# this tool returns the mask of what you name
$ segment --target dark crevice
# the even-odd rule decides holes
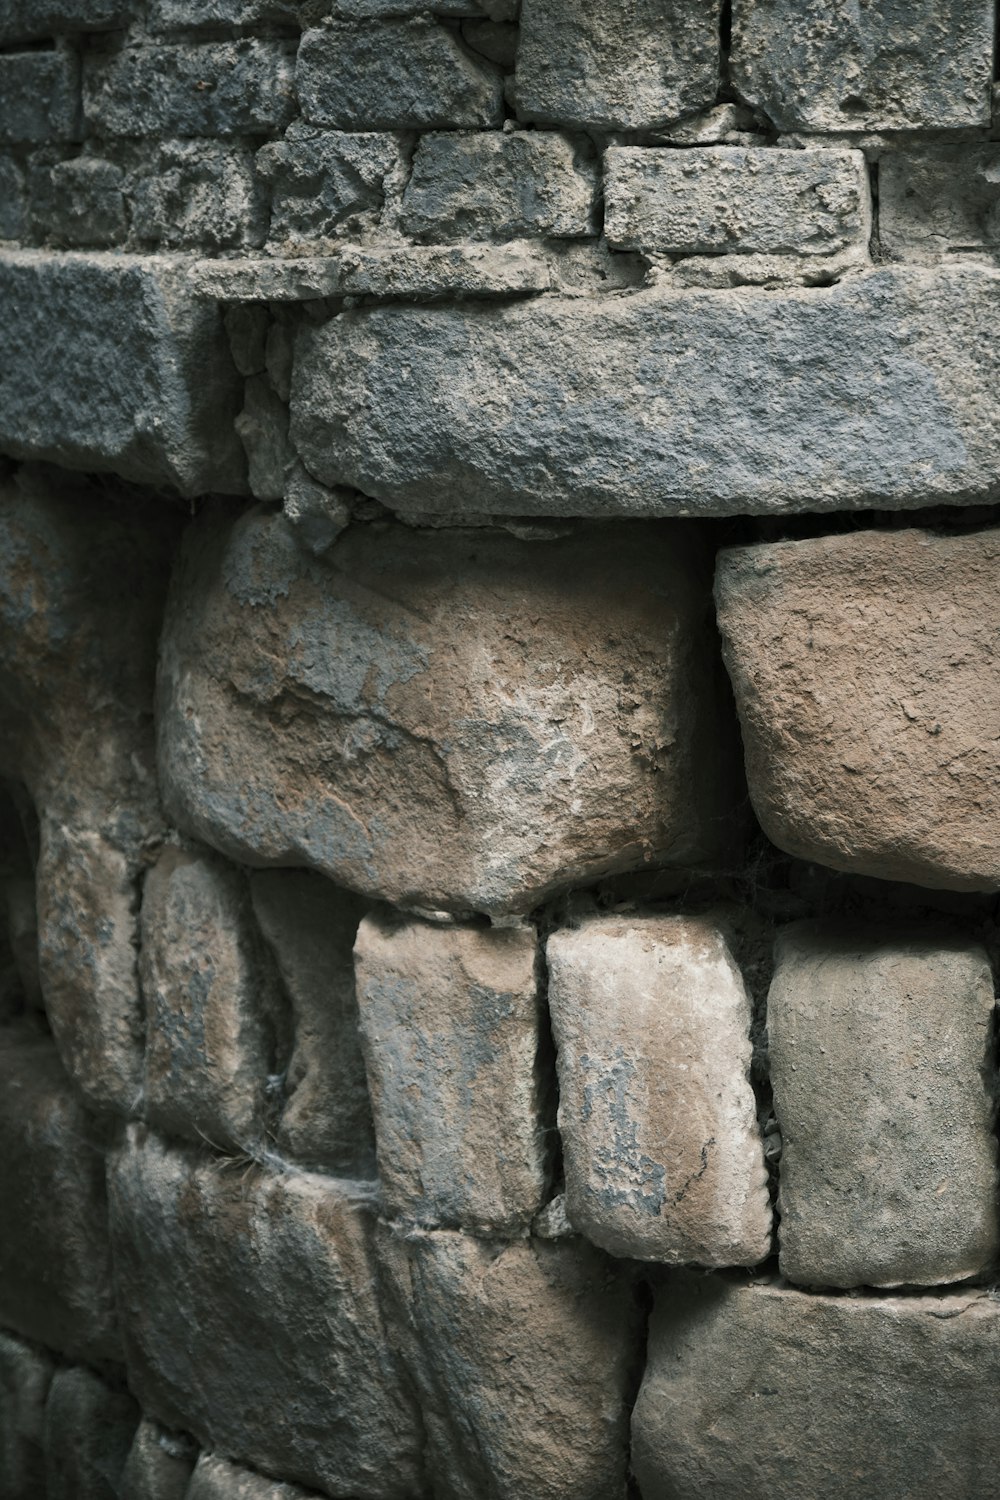
[[[537,923],[537,942],[535,966],[538,1012],[538,1042],[534,1067],[537,1117],[543,1140],[546,1182],[543,1205],[549,1203],[563,1191],[564,1170],[561,1138],[558,1127],[559,1086],[556,1062],[557,1052],[548,1001],[549,977],[546,953],[546,940],[556,925],[547,912]]]
[[[52,36],[38,39],[24,40],[0,44],[0,56],[12,56],[44,52],[53,52],[57,50],[57,42]]]

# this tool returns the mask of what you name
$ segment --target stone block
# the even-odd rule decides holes
[[[293,439],[310,472],[327,485],[349,485],[401,511],[585,516],[708,515],[989,502],[996,494],[996,453],[1000,438],[1000,354],[986,333],[1000,317],[1000,274],[976,266],[934,271],[883,269],[824,288],[688,292],[652,289],[603,298],[556,297],[500,307],[359,308],[300,335],[293,401]]]
[[[0,1332],[0,1491],[7,1500],[37,1500],[44,1492],[44,1411],[54,1367],[48,1355],[7,1333]]]
[[[992,0],[928,0],[917,7],[903,0],[860,6],[849,0],[734,0],[730,74],[739,96],[762,111],[783,131],[838,132],[888,131],[988,126],[990,122],[994,19]]]
[[[184,1500],[309,1500],[308,1493],[297,1486],[266,1478],[216,1455],[202,1454]]]
[[[405,233],[426,241],[507,240],[523,236],[582,237],[595,234],[596,165],[589,144],[557,132],[524,131],[508,133],[482,132],[474,134],[434,133],[423,136],[416,147],[410,179],[403,197],[400,221]]]
[[[147,44],[106,51],[95,49],[85,55],[83,83],[83,112],[89,132],[100,137],[221,137],[280,132],[291,120],[295,111],[294,52],[286,43],[249,39],[230,42],[195,44]]]
[[[284,1081],[285,1103],[276,1134],[277,1151],[304,1165],[339,1176],[372,1179],[376,1176],[374,1131],[360,1034],[352,950],[364,905],[355,897],[318,875],[307,871],[276,870],[254,872],[250,880],[254,912],[273,956],[292,1010],[294,1041]]]
[[[145,1113],[150,1122],[165,1133],[210,1143],[218,1149],[249,1149],[264,1136],[268,1076],[277,1072],[278,995],[254,922],[245,874],[215,856],[166,847],[146,877],[142,907],[140,972],[146,1012]]]
[[[283,140],[263,146],[257,157],[257,171],[270,184],[272,199],[270,239],[304,243],[315,254],[318,242],[348,235],[357,236],[377,227],[384,203],[387,179],[402,165],[401,137],[386,132],[349,133],[319,128],[296,121],[290,126]]]
[[[991,1397],[1000,1372],[1000,1304],[987,1292],[859,1298],[810,1295],[790,1288],[679,1274],[658,1291],[650,1332],[649,1359],[633,1418],[633,1466],[645,1500],[701,1500],[709,1493],[755,1500],[911,1500],[941,1496],[970,1500],[991,1492],[1000,1455]]]
[[[30,220],[33,235],[42,240],[72,247],[85,246],[105,247],[123,243],[128,231],[128,215],[125,191],[125,175],[118,165],[100,158],[82,156],[63,161],[34,161],[29,169]]]
[[[187,1438],[169,1432],[145,1416],[139,1424],[123,1471],[119,1500],[190,1500],[189,1485],[197,1457],[195,1445]]]
[[[605,155],[605,234],[612,248],[680,255],[742,253],[813,255],[866,254],[871,230],[870,194],[866,162],[861,151],[756,149],[732,146],[691,148],[610,148]]]
[[[559,1124],[564,1154],[567,1217],[577,1230],[614,1255],[674,1264],[749,1265],[763,1261],[771,1251],[771,1219],[765,1162],[750,1077],[751,1002],[723,931],[710,917],[595,917],[576,929],[554,933],[548,940],[549,996],[559,1075]]]
[[[989,530],[950,536],[915,530],[869,531],[725,551],[720,556],[716,589],[724,649],[741,718],[751,798],[758,818],[772,842],[795,856],[849,872],[937,888],[968,890],[1000,890],[1000,840],[984,810],[994,804],[1000,774],[995,747],[1000,731],[1000,696],[994,670],[993,602],[1000,577],[1000,531]]]
[[[136,173],[132,209],[133,235],[138,241],[167,249],[198,248],[213,250],[260,247],[267,237],[268,215],[266,196],[254,170],[254,152],[240,147],[203,141],[182,140],[162,143],[146,167]]]
[[[177,30],[188,32],[200,30],[213,31],[226,27],[246,27],[264,24],[299,25],[303,11],[328,8],[330,0],[153,0],[148,23],[154,34],[162,34]]]
[[[371,1500],[403,1500],[421,1492],[418,1419],[387,1341],[374,1289],[374,1202],[362,1186],[308,1174],[248,1172],[245,1162],[206,1161],[163,1146],[135,1130],[110,1164],[109,1188],[118,1298],[124,1327],[130,1386],[148,1413],[167,1426],[191,1432],[205,1448],[333,1495],[363,1494]]]
[[[879,159],[879,237],[883,250],[895,259],[930,263],[971,253],[995,259],[1000,253],[1000,143],[963,142],[960,146],[923,143],[884,152]]]
[[[539,1064],[539,998],[535,968],[537,940],[534,928],[489,929],[367,918],[361,924],[355,948],[362,1033],[374,1113],[380,1185],[389,1215],[420,1224],[467,1228],[479,1233],[512,1234],[525,1228],[541,1206],[547,1179],[547,1147],[542,1110],[544,1081]]]
[[[0,53],[0,145],[43,142],[54,140],[73,141],[80,137],[80,72],[78,58],[67,49]]]
[[[394,1337],[401,1342],[420,1398],[428,1464],[437,1500],[524,1500],[624,1500],[627,1463],[627,1413],[641,1337],[629,1274],[581,1242],[554,1243],[523,1239],[505,1245],[448,1232],[397,1235],[380,1225],[378,1245],[387,1312]]]
[[[716,677],[703,583],[705,560],[701,537],[679,528],[585,529],[525,542],[500,529],[348,528],[320,560],[308,554],[285,518],[256,511],[231,523],[208,516],[188,530],[163,636],[159,708],[160,784],[177,825],[243,863],[309,865],[360,893],[431,911],[524,912],[557,889],[651,862],[678,864],[714,857],[733,842],[739,789],[731,771],[734,735]]]
[[[45,460],[88,471],[113,471],[127,479],[194,495],[245,492],[243,456],[233,426],[242,387],[230,357],[219,310],[192,292],[184,265],[164,257],[129,256],[128,260],[101,253],[57,255],[38,251],[7,251],[0,255],[0,294],[7,310],[0,328],[0,447],[16,458]]]
[[[792,1282],[840,1286],[948,1283],[977,1274],[990,1265],[998,1250],[997,1146],[992,1117],[995,1077],[993,1024],[994,985],[987,952],[960,937],[803,921],[781,932],[768,1002],[771,1078],[782,1145],[779,1205],[780,1270]]]
[[[122,1477],[140,1414],[128,1391],[111,1387],[95,1373],[81,1366],[59,1369],[52,1380],[45,1411],[45,1500],[108,1500],[121,1494]]]
[[[661,128],[714,103],[719,81],[719,0],[568,0],[522,0],[520,39],[514,78],[518,115],[538,122],[598,129],[640,131]]]
[[[0,156],[0,240],[16,241],[24,237],[27,229],[28,218],[25,173],[22,166],[13,154],[4,152]]]
[[[282,401],[265,375],[254,375],[247,380],[243,408],[236,419],[235,426],[246,452],[249,487],[253,496],[260,501],[282,500],[285,488],[286,473],[294,462],[295,455],[289,443],[289,412],[287,403]]]
[[[306,31],[299,48],[296,79],[303,116],[311,124],[362,132],[404,129],[498,128],[503,118],[501,74],[462,48],[453,31],[429,16],[378,22],[333,21],[323,28]]]
[[[5,44],[28,40],[41,40],[60,35],[126,27],[137,9],[136,0],[4,0],[3,12],[0,16],[0,43]]]

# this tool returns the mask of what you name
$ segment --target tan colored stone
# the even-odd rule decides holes
[[[723,551],[720,558],[716,590],[725,654],[741,718],[751,799],[766,834],[784,851],[843,871],[956,890],[1000,890],[1000,827],[994,814],[1000,789],[1000,631],[995,604],[1000,578],[1000,532],[992,530],[953,536],[906,530],[867,531]]]

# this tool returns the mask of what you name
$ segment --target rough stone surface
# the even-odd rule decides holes
[[[111,1387],[97,1375],[81,1366],[58,1370],[52,1381],[45,1411],[45,1500],[112,1500],[120,1495],[123,1472],[140,1415],[128,1392]]]
[[[506,1246],[453,1233],[412,1234],[402,1239],[384,1226],[379,1230],[379,1254],[393,1337],[400,1339],[419,1393],[426,1435],[428,1468],[438,1500],[524,1500],[623,1500],[627,1464],[627,1410],[640,1336],[629,1276],[585,1244],[518,1240]]]
[[[31,224],[35,233],[46,241],[71,247],[82,246],[104,247],[121,243],[127,235],[128,222],[123,173],[120,167],[102,159],[83,156],[53,163],[43,161],[32,162],[29,178]]]
[[[53,1364],[48,1355],[9,1334],[0,1332],[0,1491],[7,1500],[37,1500],[44,1492],[44,1409],[53,1372]]]
[[[54,51],[13,52],[0,55],[0,144],[45,142],[51,140],[75,141],[80,136],[80,81],[78,60],[71,51],[59,49]]]
[[[1000,144],[964,143],[960,146],[935,144],[906,147],[884,153],[879,159],[879,237],[884,252],[903,261],[933,262],[973,252],[994,260],[1000,253]]]
[[[740,96],[766,113],[780,129],[831,132],[984,126],[990,124],[994,18],[992,0],[931,0],[916,7],[905,0],[885,0],[881,5],[858,5],[849,0],[734,0],[730,76]]]
[[[190,1440],[167,1431],[149,1418],[143,1418],[138,1427],[123,1471],[119,1500],[190,1500],[188,1487],[198,1453]]]
[[[0,240],[18,240],[26,231],[28,216],[25,177],[24,169],[11,153],[0,153]]]
[[[293,399],[292,437],[309,470],[326,484],[349,484],[396,508],[433,512],[591,515],[716,514],[988,501],[999,495],[995,456],[1000,429],[995,396],[1000,364],[990,331],[1000,312],[1000,274],[972,267],[932,271],[880,270],[824,289],[673,293],[656,290],[603,299],[557,298],[495,309],[362,308],[300,334]]]
[[[775,973],[768,1000],[771,1080],[782,1141],[779,1233],[781,1270],[791,1281],[839,1286],[948,1283],[987,1269],[998,1250],[997,1142],[991,1126],[995,1080],[993,1021],[994,987],[987,951],[956,937],[804,921],[784,929],[777,944]]]
[[[257,155],[257,170],[271,185],[272,203],[270,240],[307,244],[313,250],[325,240],[367,233],[377,228],[385,200],[387,180],[402,166],[402,138],[396,134],[381,132],[346,133],[293,122],[282,141],[266,145]]]
[[[459,1226],[483,1233],[514,1233],[524,1228],[540,1207],[546,1183],[547,1148],[539,1094],[544,1085],[538,1069],[540,1015],[535,966],[537,939],[533,928],[499,930],[384,921],[369,917],[362,922],[357,941],[358,997],[377,1137],[379,1178],[388,1214],[422,1224]]]
[[[720,146],[689,149],[613,147],[605,155],[605,235],[615,249],[661,252],[679,255],[735,253],[790,253],[823,256],[866,251],[872,227],[867,166],[861,151],[814,150],[792,151]]]
[[[276,962],[293,1014],[294,1043],[284,1079],[285,1103],[276,1135],[277,1150],[312,1169],[347,1177],[375,1178],[375,1141],[359,1027],[352,949],[364,906],[354,897],[313,872],[277,870],[255,872],[251,878],[253,909]]]
[[[218,308],[190,294],[183,267],[167,258],[76,253],[58,256],[36,251],[8,251],[0,255],[0,294],[7,312],[0,326],[0,446],[15,457],[44,459],[78,469],[113,470],[127,479],[174,488],[187,495],[244,491],[243,459],[232,423],[238,409],[239,383],[228,352]]]
[[[131,227],[136,241],[166,249],[194,247],[218,250],[260,247],[264,242],[269,224],[265,196],[255,174],[253,152],[233,145],[181,140],[163,143],[135,185]]]
[[[644,1500],[700,1500],[708,1493],[745,1500],[839,1500],[900,1500],[947,1495],[973,1500],[992,1491],[1000,1449],[995,1434],[992,1393],[1000,1371],[1000,1306],[990,1293],[855,1298],[811,1295],[787,1288],[679,1275],[658,1292],[651,1328],[649,1362],[633,1418],[633,1462]]]
[[[0,18],[0,43],[11,43],[26,40],[49,38],[53,35],[110,29],[127,25],[136,10],[136,0],[4,0],[3,14]]]
[[[452,131],[423,135],[414,155],[411,175],[402,201],[401,224],[406,233],[426,241],[503,240],[535,235],[569,238],[585,237],[596,232],[594,213],[597,182],[592,150],[586,141],[555,132],[521,131],[509,133],[456,134]]]
[[[719,78],[719,6],[715,0],[576,0],[522,0],[520,37],[515,76],[518,113],[525,118],[550,123],[609,129],[646,130],[665,126],[714,102]]]
[[[297,1486],[268,1479],[216,1455],[202,1454],[184,1500],[309,1500],[309,1494]]]
[[[462,48],[453,31],[429,16],[376,23],[337,21],[304,34],[298,53],[296,81],[304,119],[310,123],[359,132],[404,129],[493,128],[502,124],[502,85],[500,73]]]
[[[351,888],[429,910],[529,911],[549,890],[647,862],[682,863],[711,856],[733,840],[736,788],[730,769],[731,733],[725,703],[712,697],[713,649],[706,625],[699,541],[678,529],[584,530],[528,543],[495,529],[414,532],[403,526],[351,527],[319,561],[303,550],[284,518],[261,512],[193,526],[175,578],[163,639],[159,695],[159,755],[163,793],[178,825],[234,858],[253,863],[307,863]]]
[[[558,1055],[559,1123],[564,1153],[567,1216],[575,1228],[615,1255],[677,1264],[691,1262],[716,1266],[756,1264],[771,1252],[771,1216],[763,1151],[749,1076],[751,1004],[723,932],[711,918],[611,916],[588,920],[579,929],[553,933],[548,942],[549,1002]]]
[[[1000,847],[991,814],[1000,781],[1000,696],[995,675],[999,644],[993,605],[1000,573],[1000,533],[992,530],[950,536],[909,530],[869,531],[727,551],[721,555],[716,590],[725,654],[740,712],[751,798],[764,831],[780,849],[845,871],[961,891],[1000,889]]]
[[[83,83],[84,115],[89,131],[100,136],[144,137],[149,136],[213,137],[278,132],[291,121],[294,111],[294,51],[285,43],[243,40],[223,43],[130,46],[106,52],[94,49],[86,54]]]
[[[247,1173],[246,1163],[205,1162],[134,1133],[110,1165],[109,1188],[117,1283],[131,1387],[146,1411],[171,1428],[189,1431],[209,1450],[217,1449],[253,1466],[336,1496],[364,1495],[372,1500],[405,1500],[420,1492],[420,1441],[415,1414],[388,1346],[374,1289],[373,1206],[363,1186],[301,1173]]]

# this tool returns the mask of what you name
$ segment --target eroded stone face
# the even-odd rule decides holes
[[[1000,648],[994,603],[1000,576],[1000,534],[992,530],[954,536],[908,531],[863,532],[725,551],[720,555],[716,591],[724,650],[742,723],[749,788],[756,814],[769,838],[788,853],[853,873],[955,890],[1000,889],[1000,843],[992,814],[1000,781],[1000,688],[995,667]]]

